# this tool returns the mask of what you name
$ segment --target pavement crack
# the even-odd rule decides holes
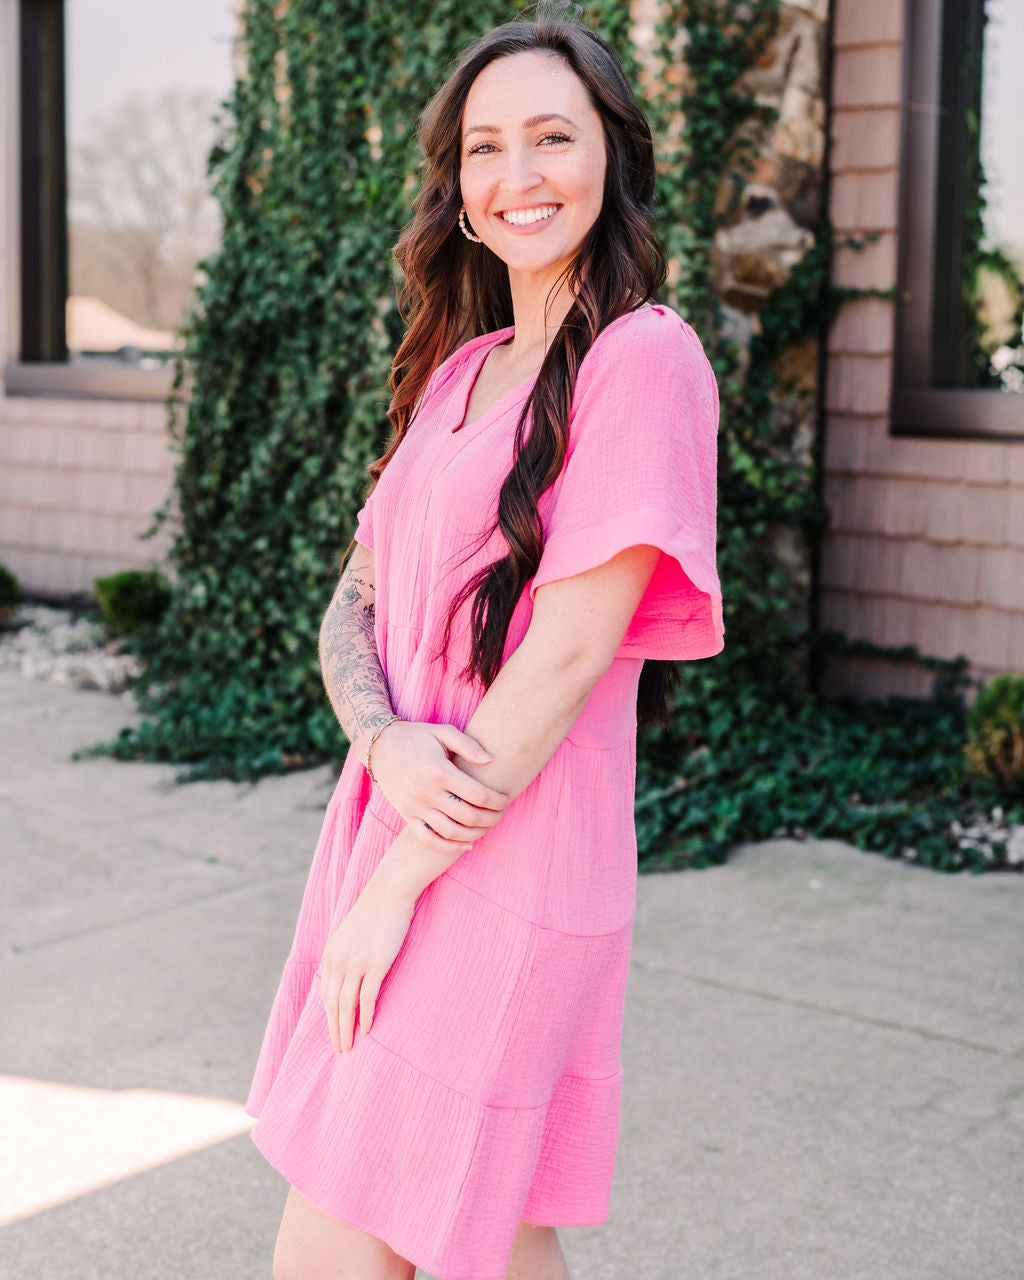
[[[912,1035],[935,1042],[939,1042],[1002,1058],[1018,1056],[997,1047],[936,1031],[917,1025],[858,1013],[853,1011],[726,981],[702,975],[684,972],[667,965],[635,958],[632,964],[650,971],[669,973],[678,978],[699,985],[749,996],[759,999],[809,1011],[848,1021]]]
[[[78,929],[23,943],[11,943],[4,948],[5,958],[12,958],[94,935],[107,932],[164,916],[236,894],[262,888],[298,876],[308,876],[308,867],[304,870],[292,870],[261,879],[212,890],[170,903]]]

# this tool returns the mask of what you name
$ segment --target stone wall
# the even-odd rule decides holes
[[[815,243],[826,194],[826,92],[829,0],[799,0],[782,4],[776,33],[756,66],[745,77],[745,87],[758,102],[770,108],[775,120],[758,141],[752,170],[745,183],[737,216],[717,233],[715,249],[715,285],[723,303],[727,332],[744,352],[759,329],[759,312]],[[810,468],[819,419],[820,340],[814,335],[784,351],[777,364],[779,379],[775,390],[772,427],[776,448],[797,467]],[[788,571],[796,596],[804,601],[803,615],[793,622],[806,627],[810,612],[812,548],[798,533],[781,527],[773,533],[776,554]],[[729,175],[719,197],[727,202]]]

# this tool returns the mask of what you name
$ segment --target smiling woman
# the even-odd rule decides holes
[[[247,1103],[256,1144],[291,1184],[275,1252],[276,1280],[325,1280],[342,1272],[372,1280],[411,1280],[416,1266],[445,1280],[566,1280],[556,1227],[605,1221],[616,1151],[622,1070],[619,1053],[637,874],[633,803],[637,717],[665,713],[665,660],[705,658],[722,648],[721,596],[715,565],[717,385],[695,332],[656,298],[666,267],[652,223],[654,165],[652,136],[612,50],[584,25],[542,17],[498,27],[472,46],[424,113],[420,135],[427,163],[415,213],[394,251],[406,277],[401,302],[409,329],[392,365],[391,448],[369,468],[375,484],[359,516],[354,546],[320,633],[326,691],[353,745],[326,815],[293,942]]]
[[[511,340],[492,348],[475,380],[467,413],[471,421],[505,393],[506,388],[537,370],[548,346],[548,333],[561,323],[573,300],[564,275],[602,210],[606,160],[602,121],[580,79],[561,58],[550,53],[528,51],[490,62],[472,83],[464,108],[460,185],[465,213],[479,240],[506,264],[514,314],[520,319]],[[524,116],[523,104],[540,102],[553,109]]]
[[[462,197],[469,220],[482,242],[506,263],[515,312],[541,320],[540,331],[516,333],[508,361],[523,364],[545,349],[545,324],[557,325],[571,303],[571,293],[565,285],[548,297],[601,213],[606,163],[602,120],[581,80],[562,59],[547,52],[524,52],[491,62],[474,80],[465,103],[460,180]],[[544,103],[546,110],[528,114],[530,104]]]

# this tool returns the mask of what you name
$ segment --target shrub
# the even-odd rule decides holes
[[[968,714],[967,739],[964,750],[969,770],[976,776],[993,783],[1007,800],[1024,798],[1024,676],[1005,674],[995,678],[982,688]]]
[[[109,576],[94,578],[93,591],[98,602],[106,629],[111,636],[120,636],[135,632],[160,620],[170,601],[172,588],[167,578],[157,570],[127,570]]]
[[[654,751],[639,760],[637,833],[642,869],[697,867],[723,862],[735,845],[777,837],[839,839],[867,851],[945,872],[1011,869],[1005,825],[1024,821],[1020,807],[1000,814],[998,793],[988,780],[971,777],[964,763],[965,712],[961,698],[942,694],[929,700],[893,699],[887,703],[857,704],[806,697],[801,706],[751,714],[739,706],[733,719],[721,725],[710,745],[698,744],[678,762],[669,758],[662,768]]]
[[[15,575],[5,566],[0,563],[0,622],[11,614],[20,599],[21,593],[20,585]]]

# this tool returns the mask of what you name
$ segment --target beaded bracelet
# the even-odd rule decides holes
[[[385,728],[391,724],[402,719],[399,715],[393,714],[390,718],[386,720],[376,729],[371,738],[367,747],[366,770],[368,776],[371,782],[376,783],[376,779],[372,771],[370,760],[372,749],[378,738]]]

